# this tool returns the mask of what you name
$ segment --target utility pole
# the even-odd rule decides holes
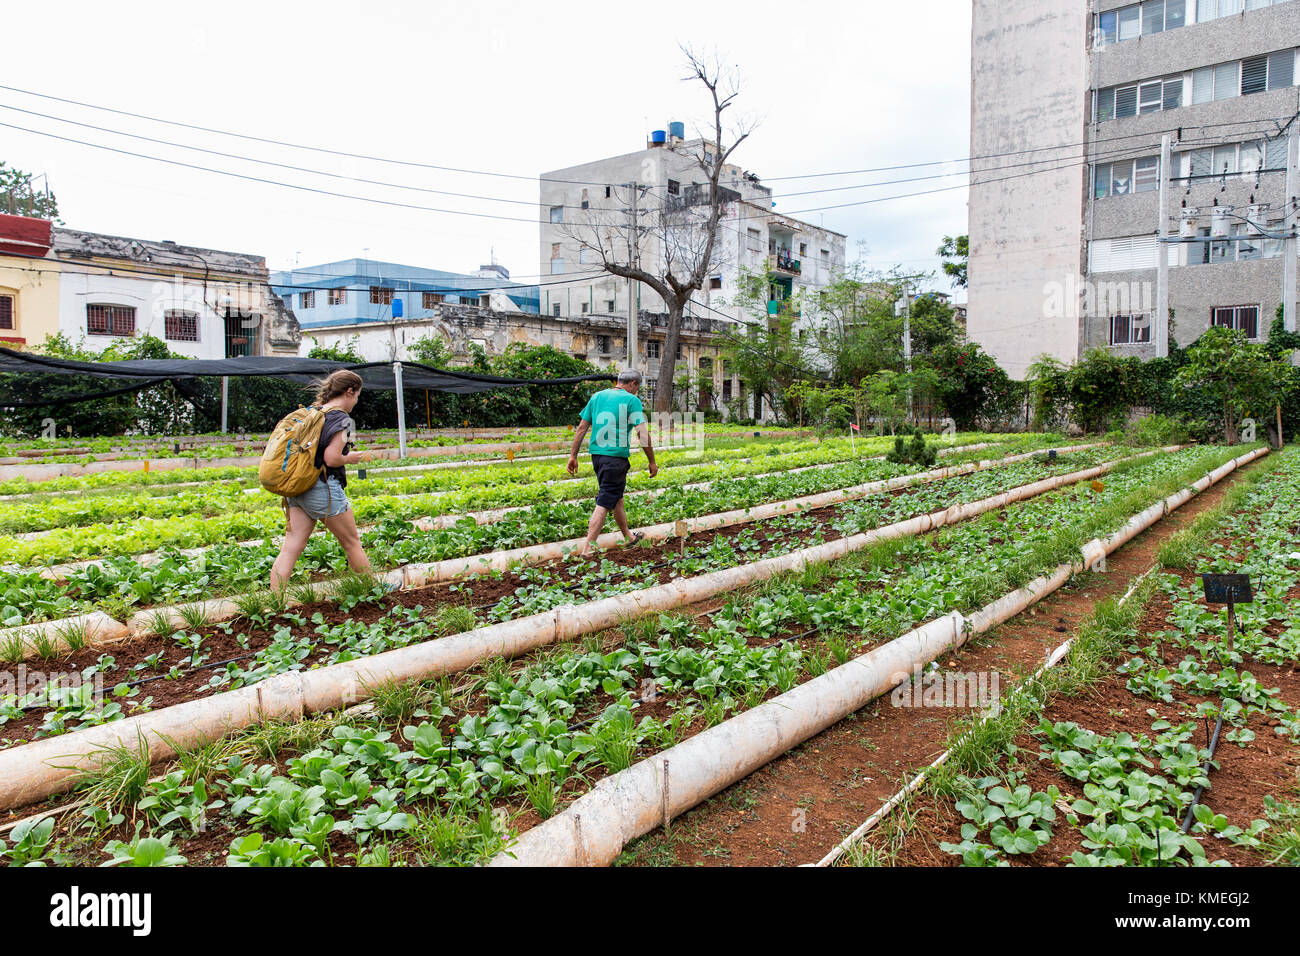
[[[1169,347],[1168,323],[1169,303],[1169,281],[1167,227],[1167,200],[1169,191],[1171,152],[1171,135],[1166,133],[1162,136],[1159,172],[1159,186],[1157,204],[1157,275],[1153,336],[1156,357],[1167,358]]]
[[[902,303],[895,303],[895,314],[903,316],[903,323],[902,342],[905,374],[910,374],[912,366],[912,350],[910,330],[910,307],[911,303],[910,288],[905,285]],[[910,382],[905,391],[905,403],[909,421],[911,420],[912,396]]]
[[[636,297],[636,281],[629,277],[627,281],[628,299],[627,356],[626,368],[637,368],[638,354],[638,311]],[[639,266],[638,201],[640,187],[635,183],[630,183],[631,195],[629,246],[629,263],[634,266]]]
[[[1283,224],[1290,223],[1289,233],[1284,243],[1283,284],[1283,316],[1285,329],[1290,332],[1296,331],[1297,265],[1297,218],[1300,214],[1300,127],[1293,126],[1288,139],[1285,196],[1283,206]]]

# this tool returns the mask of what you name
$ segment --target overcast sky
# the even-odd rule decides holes
[[[72,228],[265,255],[272,270],[359,256],[467,272],[495,256],[517,278],[534,282],[538,270],[537,173],[641,149],[649,132],[680,118],[690,131],[708,117],[704,90],[685,81],[679,42],[722,55],[744,78],[737,110],[760,123],[733,158],[777,190],[777,209],[847,234],[850,259],[862,242],[871,267],[938,268],[933,252],[943,236],[966,230],[966,189],[865,204],[868,200],[965,183],[956,165],[789,180],[781,178],[963,158],[969,151],[970,3],[965,0],[815,2],[482,2],[228,0],[220,4],[61,2],[55,5],[7,4],[0,85],[229,132],[391,159],[524,177],[489,176],[338,157],[141,120],[0,89],[0,123],[258,178],[401,203],[506,217],[495,219],[391,206],[312,193],[124,155],[0,126],[0,160],[48,178],[66,224]],[[247,161],[247,157],[382,182],[375,186]],[[784,194],[946,174],[939,178],[794,196]],[[120,131],[233,155],[221,156],[120,136]],[[18,111],[13,107],[104,128],[92,129]],[[474,195],[463,199],[401,186]]]

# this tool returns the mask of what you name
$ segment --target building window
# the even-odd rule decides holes
[[[611,314],[615,312],[616,306],[616,300],[607,300],[607,312]]]
[[[579,264],[587,264],[589,261],[589,249],[584,246],[579,249]]]
[[[337,288],[328,290],[328,305],[333,306],[346,304],[347,298],[347,290],[344,288]]]
[[[424,291],[422,294],[422,307],[427,310],[445,302],[445,294]]]
[[[553,316],[558,317],[561,315],[561,306],[558,302],[552,305],[552,312]]]
[[[1150,343],[1151,317],[1149,313],[1114,315],[1110,317],[1110,333],[1109,344],[1114,345],[1124,345]]]
[[[670,195],[680,195],[680,182],[675,180],[669,179],[667,182],[667,193]]]
[[[394,289],[381,286],[370,286],[369,291],[371,304],[384,305],[392,305]]]
[[[87,304],[87,333],[91,335],[105,335],[127,337],[133,336],[135,329],[135,309],[131,307],[96,304]]]
[[[709,286],[711,290],[720,290],[722,287],[722,276],[711,276],[709,282]]]
[[[299,307],[303,309],[310,309],[314,308],[314,291],[302,292],[299,296]]]
[[[650,340],[646,342],[647,357],[651,359],[657,359],[661,357],[661,351],[662,345],[660,341],[656,340]]]
[[[599,335],[597,338],[597,352],[601,354],[609,354],[611,350],[610,347],[610,337],[607,335]]]
[[[550,223],[563,223],[563,205],[559,206],[554,206],[550,207]]]
[[[1154,191],[1158,189],[1159,181],[1159,157],[1146,157],[1140,159],[1100,164],[1094,166],[1094,198],[1103,198],[1128,194],[1132,192]]]
[[[11,331],[15,329],[15,301],[14,296],[8,295],[0,295],[0,330],[4,330]]]
[[[1182,105],[1183,77],[1170,77],[1127,86],[1105,88],[1096,93],[1096,117],[1098,121],[1129,117],[1152,112],[1176,108]]]
[[[170,341],[199,342],[198,318],[197,313],[177,310],[167,310],[164,315],[165,338]]]
[[[565,260],[562,258],[552,258],[550,264],[552,276],[565,273]]]
[[[1178,28],[1186,24],[1188,0],[1149,0],[1139,4],[1133,4],[1097,15],[1097,43],[1102,46]]]
[[[607,185],[604,187],[605,193],[605,198],[607,199],[611,198],[611,194],[612,190],[611,186]]]
[[[588,303],[580,303],[580,314],[588,314]]]
[[[807,244],[800,242],[799,245],[799,252],[801,256],[805,256],[807,253]]]
[[[1258,337],[1259,306],[1246,306],[1217,307],[1212,310],[1212,324],[1242,331],[1250,340]]]

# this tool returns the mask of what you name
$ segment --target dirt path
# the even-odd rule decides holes
[[[674,821],[669,832],[658,830],[631,844],[619,862],[626,865],[691,865],[780,866],[814,863],[881,806],[915,771],[940,755],[951,723],[970,709],[892,706],[889,697],[882,697]],[[941,667],[961,672],[997,672],[1003,688],[1039,666],[1048,652],[1068,638],[1104,598],[1122,595],[1136,577],[1153,565],[1159,545],[1217,503],[1251,466],[1238,470],[1173,513],[1107,558],[1107,571],[1083,575],[1043,600],[1029,611],[939,661]]]

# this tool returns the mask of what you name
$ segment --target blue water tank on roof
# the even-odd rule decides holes
[[[684,122],[678,121],[669,122],[669,135],[678,139],[684,139]]]
[[[666,132],[663,130],[653,130],[651,133],[651,142],[657,144],[662,144],[666,142],[667,136]]]

